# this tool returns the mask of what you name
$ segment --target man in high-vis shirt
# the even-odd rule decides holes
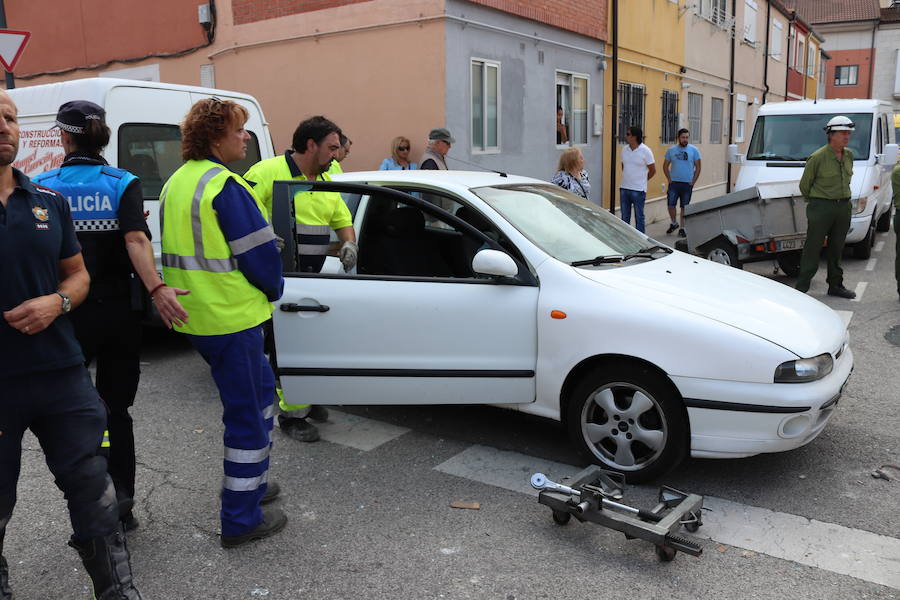
[[[318,181],[331,181],[327,171],[341,150],[341,132],[339,126],[322,116],[315,116],[301,122],[293,134],[292,148],[280,156],[258,162],[247,171],[245,178],[254,185],[254,192],[266,208],[268,216],[271,221],[273,182],[279,180]],[[339,258],[345,270],[349,271],[357,263],[358,249],[350,212],[339,193],[315,191],[298,193],[294,198],[294,208],[298,237],[299,267],[302,272],[321,272],[330,246],[330,234],[333,229],[342,243]],[[312,442],[319,439],[318,429],[307,421],[306,417],[319,421],[327,421],[328,413],[324,407],[305,404],[293,405],[286,403],[279,387],[278,396],[282,412],[278,419],[280,427],[285,434],[299,441]],[[267,336],[271,341],[271,330]]]

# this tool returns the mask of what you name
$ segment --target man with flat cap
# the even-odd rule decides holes
[[[448,168],[445,161],[445,157],[455,140],[451,135],[448,129],[444,128],[437,128],[431,130],[429,134],[427,147],[422,156],[419,162],[419,169],[426,170],[447,170]]]

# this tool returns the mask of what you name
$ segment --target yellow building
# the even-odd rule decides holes
[[[685,46],[684,27],[678,4],[667,0],[618,0],[618,90],[612,83],[612,68],[606,68],[605,89],[610,91],[607,97],[604,121],[608,125],[605,129],[603,180],[606,184],[603,193],[603,204],[608,207],[610,202],[610,136],[617,137],[615,166],[616,197],[615,204],[619,206],[618,185],[621,180],[621,149],[625,144],[625,131],[628,126],[635,125],[643,129],[645,138],[644,142],[652,151],[656,160],[658,174],[651,182],[647,197],[657,196],[659,179],[663,180],[662,163],[666,149],[675,142],[675,135],[679,126],[680,98],[682,90],[681,68],[684,63]],[[618,115],[612,114],[613,94],[617,95]]]

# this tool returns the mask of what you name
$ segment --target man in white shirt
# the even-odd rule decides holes
[[[620,189],[621,219],[630,224],[632,207],[635,213],[635,226],[640,232],[645,232],[644,208],[648,181],[657,173],[654,158],[651,149],[643,143],[643,133],[640,127],[630,125],[627,129],[626,137],[627,145],[622,150],[622,164],[623,174]]]

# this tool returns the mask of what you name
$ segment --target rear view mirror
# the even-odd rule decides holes
[[[884,146],[884,152],[877,155],[878,163],[887,167],[892,167],[898,162],[898,144],[888,144]]]
[[[738,153],[738,146],[735,144],[730,144],[727,148],[727,162],[730,164],[743,164],[746,155]]]
[[[488,249],[483,249],[476,253],[472,262],[472,271],[477,274],[507,277],[515,277],[518,273],[518,268],[514,260],[507,254],[498,250]]]

